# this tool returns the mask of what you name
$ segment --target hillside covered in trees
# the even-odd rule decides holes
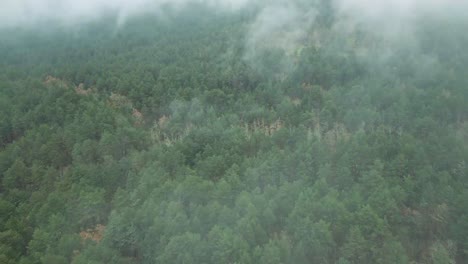
[[[151,263],[214,263],[271,264],[288,263],[371,264],[417,263],[432,264],[468,263],[468,34],[468,19],[448,13],[425,13],[411,18],[411,25],[351,18],[325,0],[263,6],[263,1],[249,7],[227,11],[196,3],[177,8],[165,5],[159,15],[145,13],[124,19],[111,12],[98,19],[72,26],[40,21],[35,27],[0,27],[0,264],[102,263],[130,264]]]

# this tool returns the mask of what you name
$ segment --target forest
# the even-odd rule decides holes
[[[265,0],[245,8],[223,10],[194,1],[184,7],[161,6],[160,15],[144,13],[127,17],[124,21],[112,11],[97,19],[71,25],[42,21],[33,26],[0,27],[0,263],[41,264],[147,264],[151,263],[326,264],[445,264],[468,263],[468,33],[468,18],[445,12],[424,13],[406,20],[405,24],[350,18],[326,0],[296,1],[265,7]]]

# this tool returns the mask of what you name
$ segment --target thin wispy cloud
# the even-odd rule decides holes
[[[297,12],[291,6],[298,5],[301,10],[308,7],[313,8],[319,1],[291,0],[287,1],[283,0],[2,0],[0,4],[0,27],[31,26],[40,21],[51,21],[71,25],[99,18],[109,12],[116,12],[128,15],[137,15],[142,13],[158,11],[162,6],[170,6],[176,8],[180,8],[193,3],[205,4],[211,7],[226,10],[237,10],[251,6],[264,6],[268,8],[283,8],[285,12],[292,12],[287,16],[302,16],[303,12]],[[468,2],[460,0],[330,0],[333,7],[338,16],[356,21],[363,21],[375,24],[377,26],[387,23],[407,23],[417,15],[425,14],[430,15],[464,15],[468,9]]]
[[[0,4],[0,28],[26,27],[39,29],[50,24],[71,27],[92,21],[96,21],[109,14],[117,15],[116,29],[133,17],[149,13],[158,16],[164,15],[165,6],[175,10],[181,10],[192,4],[206,5],[215,12],[220,10],[229,12],[250,9],[255,11],[245,30],[245,47],[244,60],[256,67],[263,55],[271,51],[283,53],[282,64],[290,66],[292,61],[290,57],[300,46],[318,42],[322,46],[328,46],[327,39],[316,32],[328,32],[334,36],[343,36],[344,41],[358,30],[367,32],[383,40],[385,46],[378,47],[379,51],[374,51],[381,58],[389,57],[397,49],[402,47],[414,49],[416,55],[419,43],[416,27],[423,19],[439,19],[443,21],[450,21],[454,19],[465,19],[468,12],[468,1],[456,0],[2,0]],[[316,17],[321,15],[320,7],[324,3],[331,6],[334,17],[329,31],[315,30]],[[367,53],[367,47],[365,42],[362,48],[363,53]],[[357,50],[361,47],[350,47]]]
[[[198,3],[207,5],[214,8],[220,8],[228,10],[237,10],[247,5],[250,0],[5,0],[0,3],[0,27],[33,26],[39,22],[50,22],[61,23],[67,25],[74,25],[93,20],[98,19],[109,12],[113,12],[125,16],[138,15],[144,13],[152,12],[157,13],[161,7],[168,6],[176,8],[182,8],[188,4]]]

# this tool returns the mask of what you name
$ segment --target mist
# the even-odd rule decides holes
[[[302,0],[130,0],[7,0],[0,3],[0,29],[26,28],[39,31],[47,28],[48,25],[59,26],[72,29],[89,22],[98,21],[109,15],[116,17],[115,24],[116,31],[130,19],[142,15],[152,15],[163,18],[166,10],[182,10],[194,4],[208,6],[214,13],[220,11],[230,13],[247,10],[252,14],[245,23],[243,60],[254,69],[282,75],[290,73],[293,69],[299,50],[303,47],[313,47],[344,55],[350,51],[372,66],[385,64],[399,53],[403,51],[414,57],[424,69],[429,69],[438,59],[421,51],[422,41],[418,35],[419,26],[426,23],[446,24],[466,20],[465,15],[468,11],[467,1],[445,0],[392,0],[388,1],[356,0],[307,1]],[[317,21],[325,4],[333,14],[331,22],[326,26]],[[371,37],[358,43],[351,41],[358,32],[364,32]]]
[[[40,22],[60,23],[66,25],[75,25],[98,19],[109,13],[116,13],[123,17],[136,16],[145,13],[152,13],[157,14],[164,7],[179,9],[183,8],[190,4],[204,4],[216,10],[235,11],[245,8],[260,6],[257,17],[249,31],[251,36],[255,31],[265,35],[268,29],[276,30],[280,27],[285,29],[289,32],[285,39],[291,39],[291,45],[300,38],[300,31],[305,33],[312,23],[317,12],[316,8],[324,1],[282,0],[267,1],[263,0],[80,0],[5,0],[0,3],[0,28],[11,27],[33,26]],[[449,19],[464,17],[468,8],[467,1],[445,0],[392,0],[388,1],[354,0],[330,0],[330,4],[335,14],[337,25],[345,24],[349,27],[359,24],[370,30],[394,34],[412,27],[416,20],[423,18],[438,18],[442,17]],[[289,50],[289,44],[280,43],[279,45]]]
[[[468,263],[468,135],[468,34],[468,0],[80,0],[0,0],[0,236],[0,263],[105,263],[128,264],[157,263],[239,263],[252,264],[297,263]]]
[[[0,27],[5,27],[31,25],[38,21],[53,21],[68,24],[74,24],[93,19],[97,19],[108,12],[118,12],[124,14],[132,14],[136,15],[147,12],[154,12],[165,5],[177,8],[182,8],[188,4],[197,3],[205,4],[216,9],[235,10],[251,6],[262,5],[272,9],[282,9],[284,14],[278,19],[282,20],[284,16],[295,17],[303,15],[298,13],[296,7],[300,6],[303,12],[307,5],[311,9],[320,1],[308,1],[296,0],[288,1],[240,0],[113,0],[83,0],[79,1],[73,0],[8,0],[0,2]],[[465,1],[445,0],[393,0],[389,1],[353,0],[332,0],[332,5],[340,18],[369,23],[376,27],[387,26],[391,24],[409,23],[418,16],[423,15],[431,16],[444,14],[452,17],[463,15],[467,9],[468,5]],[[265,9],[260,15],[264,16]]]
[[[282,75],[290,73],[293,69],[299,50],[303,47],[313,47],[344,55],[350,51],[359,57],[366,63],[384,65],[398,53],[403,51],[408,53],[421,63],[424,68],[430,67],[438,59],[421,51],[422,41],[418,35],[419,26],[428,23],[445,24],[466,20],[465,15],[468,11],[468,3],[464,1],[446,0],[392,0],[388,1],[354,0],[308,1],[300,0],[137,0],[8,0],[0,2],[0,29],[26,28],[39,31],[47,29],[49,24],[53,28],[60,26],[70,29],[104,18],[109,15],[115,16],[115,32],[130,19],[142,15],[152,15],[164,18],[166,10],[178,11],[188,8],[193,4],[204,5],[215,13],[220,11],[230,13],[240,12],[247,10],[252,14],[245,22],[243,60],[254,69]],[[325,4],[333,15],[329,24],[323,25],[318,20]],[[358,43],[351,41],[360,32],[365,32],[369,39],[362,40]]]
[[[116,13],[122,18],[139,15],[146,13],[152,13],[157,14],[163,7],[168,6],[174,8],[182,8],[189,4],[197,3],[206,5],[217,9],[230,10],[237,10],[245,6],[250,0],[82,0],[78,1],[74,0],[8,0],[0,2],[0,28],[11,27],[31,27],[40,22],[44,22],[59,23],[65,25],[72,26],[102,18],[105,14]]]
[[[415,56],[421,53],[420,49],[421,43],[417,33],[419,25],[432,21],[440,21],[440,25],[466,19],[465,15],[468,11],[468,3],[464,1],[446,0],[392,0],[388,1],[354,0],[309,1],[299,0],[170,0],[36,0],[7,0],[0,3],[0,29],[24,27],[36,30],[45,29],[47,25],[62,26],[70,28],[101,19],[110,14],[116,16],[116,31],[132,17],[146,14],[163,17],[167,8],[177,11],[188,7],[193,4],[205,5],[214,12],[235,12],[248,9],[254,14],[247,23],[244,32],[245,39],[243,59],[254,68],[261,69],[270,62],[263,60],[266,54],[275,54],[278,63],[276,72],[286,73],[293,67],[295,53],[303,46],[313,46],[338,51],[353,50],[360,56],[373,61],[384,62],[403,49],[409,51]],[[323,25],[317,25],[317,17],[321,15],[323,5],[328,5],[334,16],[327,30],[323,30]],[[348,40],[353,38],[356,32],[364,32],[374,37],[372,44],[366,42],[350,44]],[[423,54],[423,61],[436,61]],[[341,39],[339,44],[337,38]]]
[[[278,51],[282,52],[283,58],[278,62],[283,71],[287,71],[291,66],[292,62],[289,58],[297,49],[304,40],[314,22],[317,11],[312,7],[302,9],[297,3],[293,2],[280,2],[266,6],[259,12],[255,19],[249,27],[247,35],[246,48],[244,59],[249,63],[255,67],[262,67],[260,58],[264,56],[266,52],[273,52]]]
[[[421,51],[421,41],[419,31],[430,24],[446,25],[466,21],[465,15],[468,11],[468,3],[464,1],[423,0],[399,0],[383,1],[361,0],[303,1],[299,0],[291,1],[284,1],[278,0],[265,3],[248,29],[247,34],[245,59],[254,67],[263,69],[260,58],[264,54],[275,50],[283,53],[280,71],[284,73],[290,71],[295,59],[295,51],[305,46],[327,49],[331,52],[345,53],[350,50],[367,63],[384,65],[399,52],[408,52],[425,67],[429,67],[437,60]],[[318,25],[316,20],[325,5],[329,5],[333,14],[333,21],[328,25]],[[360,32],[364,32],[370,38],[359,43],[351,41]]]

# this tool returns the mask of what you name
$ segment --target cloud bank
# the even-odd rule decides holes
[[[306,36],[310,28],[313,24],[316,16],[316,9],[311,7],[304,9],[292,1],[267,5],[260,11],[248,30],[247,34],[246,49],[244,59],[254,65],[259,62],[266,52],[273,51],[280,51],[287,55],[293,54]],[[288,60],[278,61],[285,67],[292,63]]]
[[[281,63],[287,66],[280,69],[284,71],[295,61],[293,52],[302,46],[315,46],[319,48],[327,48],[335,52],[351,50],[366,59],[370,59],[374,62],[385,62],[398,52],[405,50],[416,56],[420,56],[421,61],[435,61],[420,53],[421,40],[418,32],[424,24],[433,23],[446,25],[459,20],[467,21],[468,7],[468,1],[462,0],[304,0],[272,0],[268,2],[262,2],[265,4],[249,28],[247,35],[245,59],[254,65],[260,63],[262,54],[276,49],[284,52]],[[333,20],[327,29],[320,29],[321,25],[316,25],[316,18],[326,11],[328,7],[332,11]],[[366,39],[355,37],[360,32],[365,32]]]
[[[294,53],[303,45],[318,45],[325,47],[340,37],[345,43],[358,31],[363,31],[381,41],[375,52],[380,58],[390,57],[396,49],[403,47],[417,51],[420,43],[416,33],[416,26],[425,20],[438,20],[444,23],[456,20],[467,20],[468,8],[468,0],[1,0],[0,5],[0,28],[31,27],[53,23],[57,25],[73,26],[100,19],[107,14],[118,14],[117,26],[121,25],[130,17],[148,13],[160,15],[164,8],[181,9],[191,4],[204,4],[216,11],[221,10],[229,12],[250,8],[256,12],[245,32],[246,39],[244,59],[254,66],[259,66],[265,54],[277,52],[282,69],[290,67],[294,60]],[[329,8],[334,17],[329,29],[325,30],[316,29],[316,18],[322,14],[324,5]],[[376,54],[369,55],[368,42],[342,47],[361,51],[369,57]]]
[[[167,6],[175,8],[181,8],[187,5],[196,3],[205,4],[214,8],[229,10],[237,10],[247,5],[251,1],[247,0],[4,0],[0,2],[0,27],[32,26],[39,22],[49,22],[60,23],[66,25],[74,25],[98,19],[108,13],[113,12],[125,17],[151,12],[158,12],[162,7]]]
[[[311,10],[321,3],[329,2],[337,16],[354,22],[367,23],[376,27],[385,27],[391,24],[411,23],[412,20],[421,15],[434,16],[446,15],[451,16],[465,16],[468,9],[468,1],[462,0],[1,0],[0,5],[0,27],[8,27],[32,25],[40,21],[50,21],[68,24],[75,24],[99,18],[109,12],[118,12],[125,15],[137,15],[142,13],[158,11],[162,7],[166,6],[181,8],[189,4],[205,4],[214,8],[226,10],[237,10],[251,6],[262,6],[266,7],[259,13],[259,19],[267,23],[283,23],[265,18],[267,12],[279,13],[278,19],[287,24],[292,20],[303,20],[302,25],[307,26],[311,19],[304,19],[304,14],[315,15]],[[262,22],[257,20],[257,24]]]

